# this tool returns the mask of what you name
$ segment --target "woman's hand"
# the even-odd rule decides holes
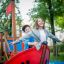
[[[36,46],[38,43],[39,42],[34,42],[34,46]]]

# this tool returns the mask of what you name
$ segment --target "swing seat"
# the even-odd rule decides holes
[[[40,49],[41,50],[38,50],[34,47],[24,51],[20,52],[14,56],[9,60],[4,63],[5,64],[40,64],[41,57],[43,48],[44,48],[44,45],[42,45]],[[46,51],[44,59],[43,64],[47,64],[49,61],[50,51],[47,45],[46,47]]]

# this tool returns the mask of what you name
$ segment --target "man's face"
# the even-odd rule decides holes
[[[26,27],[25,29],[25,33],[27,33],[31,31],[31,28],[30,27]]]

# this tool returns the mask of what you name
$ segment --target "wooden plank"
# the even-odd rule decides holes
[[[16,26],[15,15],[15,4],[14,0],[12,0],[12,32],[13,40],[16,40]],[[16,43],[14,46],[14,53],[16,53],[17,52],[16,47]]]

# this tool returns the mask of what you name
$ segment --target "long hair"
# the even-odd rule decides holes
[[[38,20],[40,19],[45,23],[44,19],[40,18],[37,18],[35,21],[35,25],[34,25],[36,29],[39,29]],[[44,29],[45,28],[45,24],[42,28]]]

